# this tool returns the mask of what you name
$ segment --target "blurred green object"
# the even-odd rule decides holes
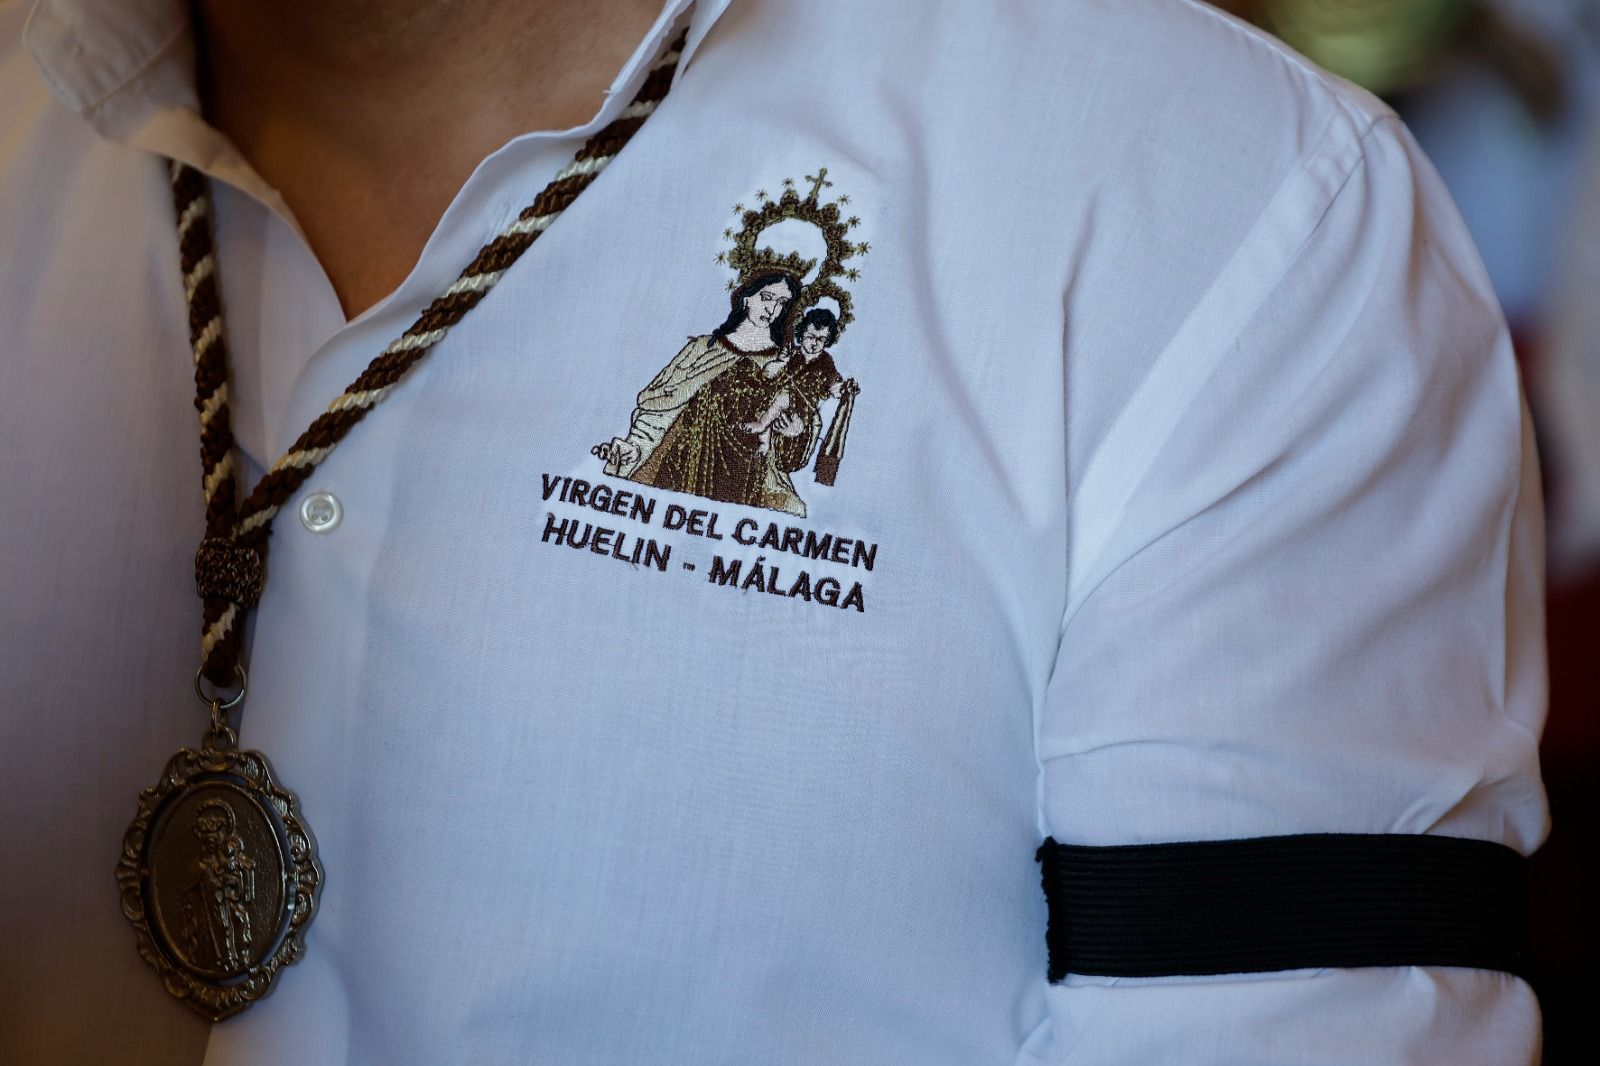
[[[1265,27],[1319,65],[1378,94],[1404,89],[1420,76],[1423,66],[1473,5],[1466,0],[1266,0],[1257,16]]]

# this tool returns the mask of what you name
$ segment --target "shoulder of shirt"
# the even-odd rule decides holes
[[[1137,34],[1150,45],[1148,58],[1164,64],[1180,60],[1176,52],[1193,53],[1200,62],[1208,64],[1218,80],[1213,85],[1193,84],[1185,99],[1205,99],[1208,88],[1221,89],[1226,80],[1252,86],[1264,92],[1274,89],[1301,90],[1308,102],[1341,108],[1356,121],[1374,121],[1394,114],[1390,108],[1368,92],[1324,70],[1266,31],[1200,0],[1117,0],[1113,3],[1095,5],[1110,27]]]
[[[991,128],[1010,142],[1038,142],[1055,135],[1063,153],[1091,150],[1095,140],[1121,135],[1158,138],[1175,129],[1203,135],[1234,156],[1234,166],[1334,152],[1360,158],[1359,142],[1375,124],[1394,117],[1391,109],[1369,93],[1321,69],[1264,31],[1196,0],[1019,0],[1006,4],[941,4],[907,10],[869,5],[841,15],[866,27],[870,20],[918,20],[922,26],[882,25],[867,37],[904,36],[912,55],[948,57],[941,62],[957,73],[939,104],[953,120]],[[987,81],[1003,87],[1013,103],[1009,114],[998,114],[999,91],[965,113],[955,98],[973,83]]]
[[[1355,145],[1379,122],[1399,119],[1390,107],[1371,93],[1319,67],[1274,36],[1240,19],[1198,0],[1123,0],[1118,9],[1131,13],[1156,9],[1170,12],[1174,22],[1182,26],[1182,34],[1207,43],[1206,58],[1217,65],[1218,82],[1227,77],[1238,79],[1239,88],[1254,88],[1281,110],[1281,118],[1314,123],[1324,115],[1343,143]],[[1226,108],[1239,107],[1240,101],[1219,91],[1208,95],[1203,86],[1185,98]]]

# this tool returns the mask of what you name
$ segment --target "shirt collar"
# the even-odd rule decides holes
[[[202,120],[193,76],[195,53],[185,0],[37,0],[23,33],[26,45],[52,93],[105,138],[181,160],[270,202],[277,201],[223,135]],[[564,133],[576,136],[598,131],[626,105],[661,45],[686,8],[695,3],[678,72],[681,77],[695,49],[732,0],[665,0],[658,18],[613,82],[601,109],[589,123]]]

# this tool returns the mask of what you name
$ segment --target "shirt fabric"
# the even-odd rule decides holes
[[[1094,1063],[1513,1063],[1537,1058],[1538,1005],[1523,981],[1492,971],[1409,967],[1047,984],[1037,842],[1115,844],[1315,832],[1438,833],[1535,848],[1547,828],[1535,754],[1543,696],[1538,485],[1508,341],[1485,274],[1437,177],[1391,112],[1239,23],[1187,0],[985,4],[700,2],[674,90],[630,145],[441,345],[328,457],[276,521],[267,589],[254,616],[242,744],[267,753],[311,822],[328,875],[304,958],[247,1014],[211,1028],[168,999],[120,914],[112,872],[137,794],[206,724],[191,689],[201,624],[191,559],[203,527],[186,316],[164,154],[213,177],[236,431],[250,483],[628,98],[683,3],[671,1],[587,127],[522,135],[481,162],[396,291],[350,322],[278,195],[197,112],[184,5],[163,0],[48,0],[0,8],[0,598],[5,866],[0,882],[0,1057],[18,1063]],[[677,353],[729,316],[724,232],[790,178],[803,195],[814,179],[854,225],[853,321],[829,351],[859,388],[835,484],[792,473],[807,516],[665,491],[606,474],[592,447],[628,433],[637,396]],[[309,493],[334,493],[344,518],[324,534],[297,520]],[[560,542],[585,526],[611,531],[601,552]],[[655,501],[648,517],[614,503],[624,490]]]

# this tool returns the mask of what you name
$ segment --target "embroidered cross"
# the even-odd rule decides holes
[[[826,167],[821,167],[817,175],[805,175],[806,180],[813,183],[812,189],[806,198],[815,202],[822,188],[834,186],[832,182],[824,179],[828,172]]]

